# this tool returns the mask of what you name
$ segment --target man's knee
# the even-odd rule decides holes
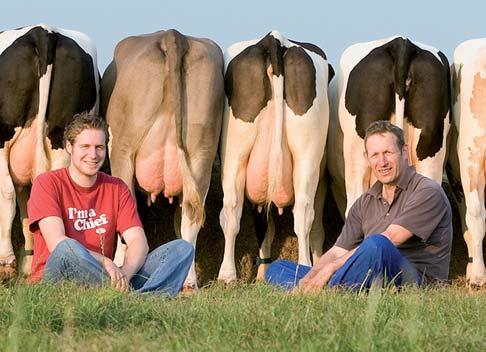
[[[59,255],[65,255],[76,254],[81,250],[85,248],[76,240],[71,238],[66,238],[58,243],[51,254],[51,256],[54,255],[54,256]]]
[[[388,250],[396,251],[396,248],[390,240],[385,236],[381,234],[374,234],[366,237],[361,244],[360,247],[363,250],[370,253],[380,253],[384,251],[390,251]]]
[[[178,240],[175,240],[170,243],[171,247],[170,250],[173,251],[177,251],[180,255],[192,259],[190,260],[194,259],[195,251],[194,246],[188,242],[184,240],[180,239],[176,239]]]

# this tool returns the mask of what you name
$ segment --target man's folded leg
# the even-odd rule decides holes
[[[186,241],[182,240],[175,240],[158,247],[148,254],[146,261],[139,271],[135,274],[130,283],[133,289],[138,292],[155,292],[172,297],[176,296],[181,289],[183,285],[194,258],[194,247]]]
[[[67,238],[58,243],[58,244],[50,255],[46,263],[43,280],[47,282],[57,282],[63,280],[75,281],[82,284],[93,285],[110,284],[110,278],[107,272],[89,252],[86,248],[77,241],[71,238]]]
[[[310,271],[311,267],[297,264],[297,263],[286,260],[276,260],[269,266],[265,275],[265,281],[270,284],[277,286],[286,290],[291,290],[296,287],[301,279]]]
[[[366,237],[352,256],[345,262],[343,266],[334,273],[328,285],[331,287],[336,286],[354,290],[369,289],[373,283],[381,287],[392,285],[399,287],[406,283],[413,284],[418,284],[418,274],[413,267],[386,236],[379,234],[374,234]]]

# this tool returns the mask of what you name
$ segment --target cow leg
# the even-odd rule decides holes
[[[187,212],[183,205],[182,210],[176,209],[176,213],[181,211],[180,232],[184,240],[192,244],[195,249],[196,247],[197,237],[200,230],[201,226],[196,224],[187,216]],[[184,285],[184,289],[197,289],[197,277],[195,269],[195,259],[194,259],[187,276]]]
[[[484,155],[485,151],[483,145],[475,146],[475,138],[460,136],[458,146],[458,155],[465,157],[459,158],[461,179],[465,198],[465,205],[466,209],[465,222],[467,229],[464,233],[464,238],[468,248],[469,259],[466,271],[466,277],[470,285],[474,285],[481,286],[486,284],[486,271],[482,249],[482,242],[484,238],[486,229],[485,224],[486,215],[485,202],[486,166],[484,159],[475,157],[477,155]]]
[[[176,237],[180,239],[182,238],[181,231],[182,211],[182,205],[179,206],[178,205],[174,213],[174,223],[173,221],[174,227],[174,231],[176,235]]]
[[[122,151],[117,149],[113,149],[111,153],[110,158],[110,162],[112,174],[114,176],[121,178],[129,188],[134,199],[136,199],[134,184],[133,177],[134,179],[134,167],[132,157],[130,151]],[[117,244],[113,262],[118,266],[121,267],[123,264],[127,247],[122,241],[121,237],[117,235]],[[114,141],[113,142],[114,146],[115,145],[119,144]]]
[[[327,181],[324,174],[325,170],[324,163],[325,165],[325,156],[322,162],[319,181],[317,189],[315,194],[314,205],[314,209],[315,213],[311,228],[309,237],[310,241],[310,245],[313,263],[315,264],[323,254],[323,249],[325,237],[325,233],[323,223],[323,217],[324,205],[327,192]]]
[[[184,211],[183,211],[182,207],[177,207],[174,216],[174,228],[177,238],[181,238],[192,244],[196,249],[197,237],[201,227],[194,224],[192,222],[188,217],[183,215]],[[197,281],[197,277],[195,269],[195,257],[191,266],[185,281],[183,290],[187,291],[190,290],[194,290],[198,288]]]
[[[12,278],[16,273],[16,262],[11,239],[11,233],[12,223],[15,216],[16,197],[15,192],[14,185],[9,173],[8,160],[8,151],[5,147],[0,150],[0,279],[3,280]]]
[[[30,275],[32,266],[33,250],[33,236],[30,230],[29,225],[29,221],[27,211],[27,202],[29,197],[30,191],[30,187],[16,187],[15,189],[16,191],[17,201],[19,209],[22,228],[25,243],[24,246],[24,256],[22,266],[22,271],[25,276]]]
[[[347,216],[349,210],[354,203],[370,186],[371,171],[363,157],[364,147],[364,142],[358,135],[350,137],[344,136],[344,159],[346,163],[345,170],[345,184],[347,200],[347,206],[345,215]]]
[[[235,242],[237,234],[239,233],[244,199],[244,191],[246,176],[246,172],[242,160],[246,160],[246,158],[242,158],[238,155],[227,161],[223,167],[223,190],[224,194],[223,201],[223,207],[220,213],[220,224],[224,234],[225,240],[224,255],[222,264],[219,272],[218,279],[228,283],[237,279],[236,272],[236,268],[234,259],[235,249]]]
[[[470,285],[478,286],[482,286],[486,284],[486,271],[482,249],[482,244],[485,234],[486,228],[485,224],[486,214],[484,204],[484,180],[482,181],[483,187],[472,192],[466,192],[466,213],[465,220],[467,228],[464,234],[464,238],[466,242],[470,259],[469,260],[466,271],[466,277],[468,280]]]
[[[295,203],[293,208],[294,218],[294,230],[298,238],[299,256],[298,262],[303,265],[310,266],[312,265],[310,257],[309,235],[315,217],[314,202],[315,193],[317,189],[319,173],[319,169],[307,161],[301,161],[295,160],[294,177]]]
[[[255,223],[255,227],[259,248],[259,256],[257,259],[257,274],[256,278],[259,282],[264,279],[265,272],[270,264],[271,256],[271,248],[275,233],[275,227],[273,217],[270,211],[268,213],[268,218],[266,211],[260,207],[256,206],[252,209],[252,213]]]

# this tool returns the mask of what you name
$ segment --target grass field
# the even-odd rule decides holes
[[[202,289],[196,294],[171,300],[162,297],[119,293],[108,288],[90,289],[68,284],[58,286],[38,285],[34,286],[18,285],[0,288],[0,350],[5,351],[135,351],[233,351],[237,350],[258,351],[272,350],[277,351],[486,351],[486,291],[469,292],[463,287],[453,287],[421,290],[410,288],[398,293],[380,290],[372,291],[368,294],[358,294],[327,290],[316,296],[291,296],[275,290],[263,284],[240,284],[228,287],[218,284]]]

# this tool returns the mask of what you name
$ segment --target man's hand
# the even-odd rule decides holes
[[[313,293],[319,293],[323,288],[329,281],[333,274],[334,274],[335,270],[331,268],[331,265],[328,265],[323,268],[317,273],[311,277],[305,277],[299,281],[298,290],[304,294]]]
[[[129,284],[128,280],[122,270],[114,264],[114,262],[110,259],[105,257],[103,261],[103,266],[110,276],[111,280],[111,286],[117,290],[121,292],[127,292],[129,289]]]
[[[352,255],[355,252],[356,248],[349,251],[339,247],[333,246],[330,250],[323,255],[318,263],[312,268],[310,272],[301,279],[298,286],[295,291],[296,293],[300,292],[304,294],[320,292],[329,281],[333,275]]]

